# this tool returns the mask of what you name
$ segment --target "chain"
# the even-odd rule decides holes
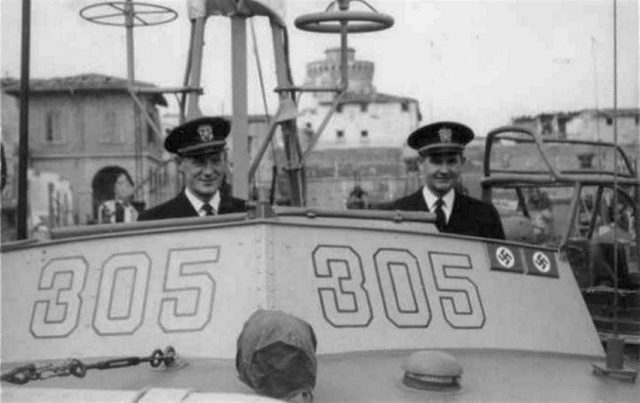
[[[32,380],[42,380],[54,377],[62,377],[73,375],[79,378],[83,378],[89,369],[96,369],[101,370],[119,368],[137,365],[144,362],[149,362],[150,366],[155,368],[163,364],[167,367],[173,365],[176,359],[176,353],[173,347],[169,346],[163,351],[159,349],[154,350],[150,356],[144,357],[126,357],[102,361],[91,364],[85,364],[78,360],[73,358],[65,361],[62,365],[47,364],[39,366],[32,364],[21,366],[1,375],[1,380],[16,384],[24,384]]]

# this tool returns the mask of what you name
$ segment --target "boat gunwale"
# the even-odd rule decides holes
[[[117,237],[167,233],[188,230],[196,230],[270,224],[268,225],[355,230],[377,232],[390,232],[409,235],[428,235],[447,238],[525,247],[557,252],[558,248],[542,245],[536,245],[510,240],[497,240],[473,236],[436,232],[435,227],[435,214],[426,212],[366,210],[362,211],[297,208],[277,208],[272,215],[258,216],[251,212],[245,213],[237,213],[208,217],[192,217],[139,222],[69,227],[53,230],[51,239],[22,241],[0,245],[0,253],[33,248],[46,247],[82,241],[89,241]],[[345,222],[335,223],[334,219],[354,219],[363,222],[387,222],[397,224],[399,227],[394,229],[370,225],[357,225],[353,222]],[[431,224],[421,229],[401,227],[405,223]]]

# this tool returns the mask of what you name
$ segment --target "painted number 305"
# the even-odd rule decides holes
[[[469,255],[434,252],[429,252],[427,265],[420,265],[419,261],[409,250],[384,248],[376,251],[373,256],[373,266],[375,270],[375,276],[386,318],[397,328],[428,328],[432,318],[432,310],[427,290],[428,283],[434,285],[430,289],[435,291],[435,301],[439,306],[445,320],[451,328],[470,329],[483,327],[486,318],[478,287],[468,276],[472,268]],[[350,246],[318,246],[313,253],[313,260],[319,298],[324,317],[334,327],[367,327],[373,319],[370,292],[377,287],[367,284],[361,256]]]
[[[169,250],[162,290],[162,296],[157,313],[157,323],[164,332],[196,331],[204,328],[211,318],[216,285],[214,274],[219,257],[220,247],[214,247]],[[133,334],[143,324],[152,262],[144,251],[111,255],[102,265],[91,320],[94,331],[100,335],[120,335]],[[78,325],[83,306],[88,307],[82,297],[86,283],[88,264],[82,256],[52,259],[42,269],[37,292],[42,297],[34,302],[29,331],[36,338],[68,337]]]

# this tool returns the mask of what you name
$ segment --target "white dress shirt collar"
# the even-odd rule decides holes
[[[206,213],[202,208],[205,203],[196,196],[189,188],[185,188],[185,194],[187,198],[199,216],[204,216]],[[214,208],[214,214],[218,214],[220,201],[220,192],[217,190],[213,197],[209,200],[209,204]]]
[[[455,192],[452,188],[448,193],[441,197],[444,203],[442,207],[448,223],[448,221],[452,213],[452,209],[455,196]],[[439,197],[433,193],[432,193],[430,189],[425,185],[422,192],[425,202],[430,212],[434,212],[436,207],[435,204]]]

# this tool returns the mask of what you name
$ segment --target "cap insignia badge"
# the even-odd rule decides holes
[[[449,127],[443,127],[438,130],[438,134],[440,139],[440,142],[445,143],[451,143],[452,141],[452,131]]]
[[[208,142],[212,140],[213,140],[214,136],[212,127],[209,125],[199,125],[197,129],[197,133],[199,134],[200,138],[203,142]]]

